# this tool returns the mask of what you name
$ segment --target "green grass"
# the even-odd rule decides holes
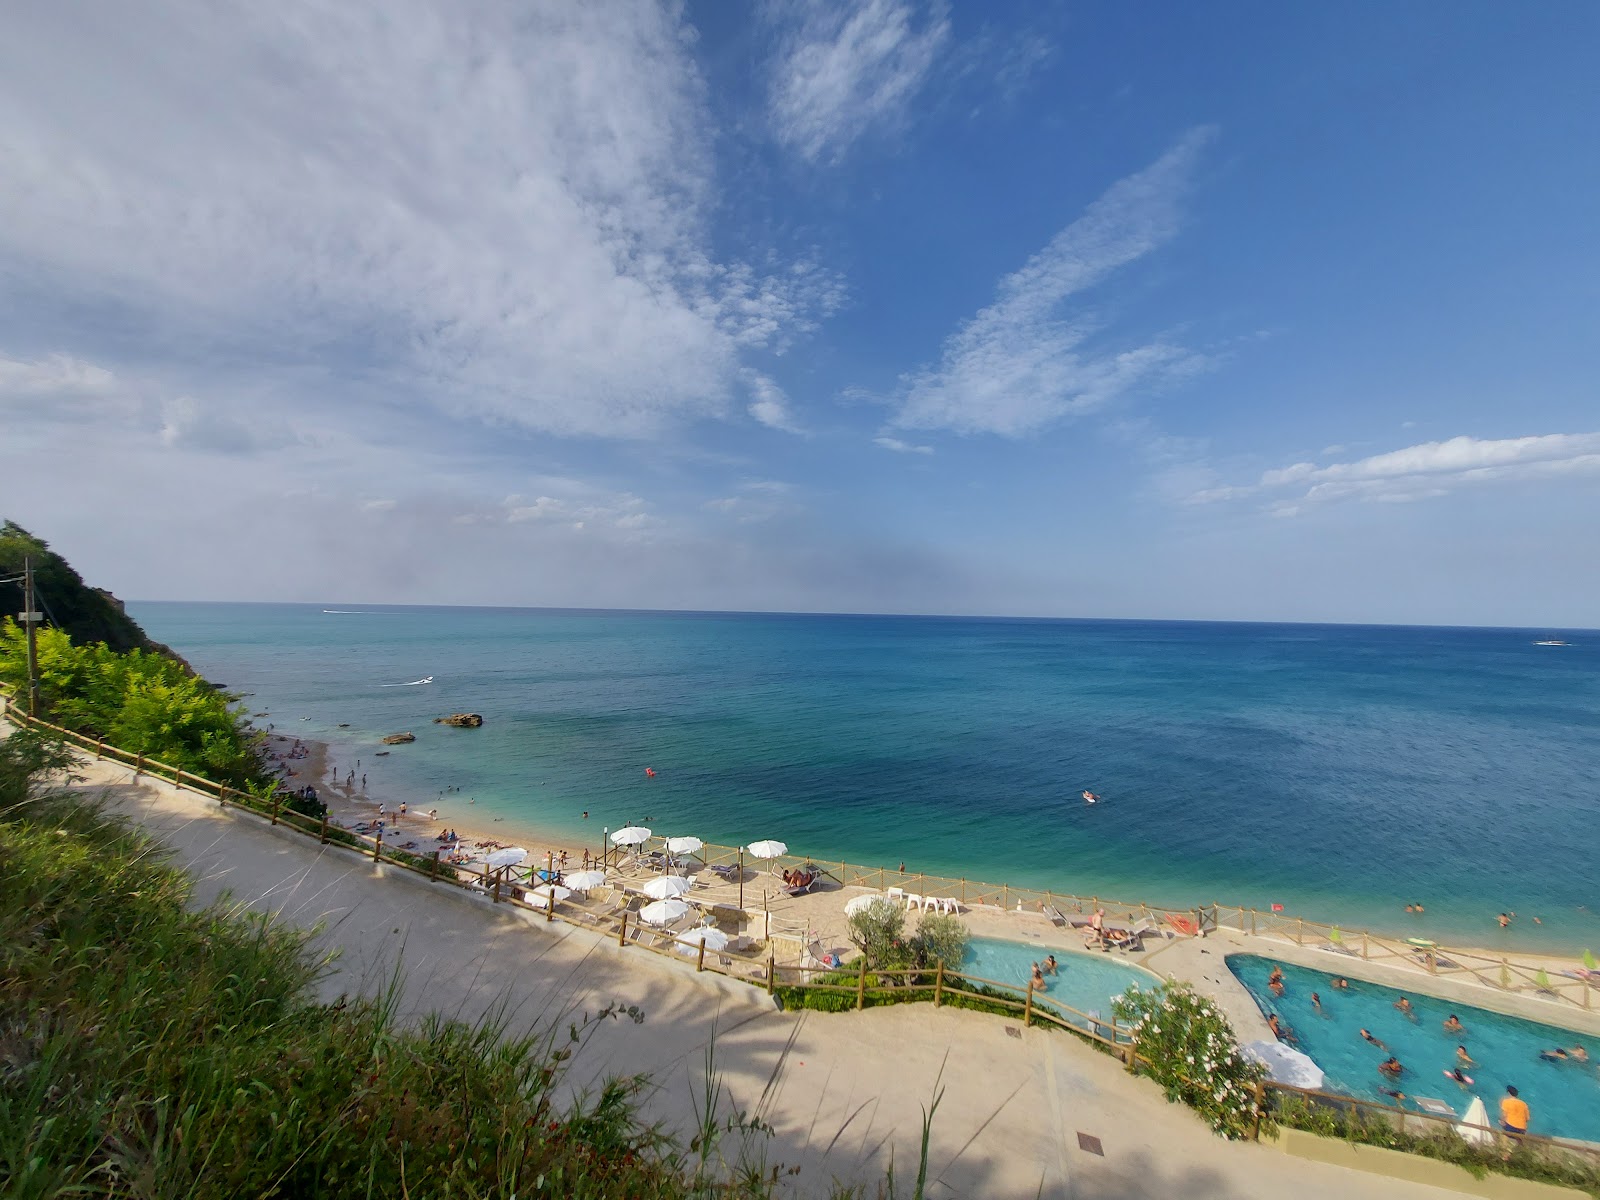
[[[1300,1097],[1279,1095],[1271,1105],[1271,1115],[1278,1124],[1328,1137],[1337,1137],[1355,1143],[1384,1147],[1454,1163],[1479,1178],[1493,1172],[1581,1189],[1600,1198],[1600,1168],[1575,1156],[1543,1149],[1536,1143],[1521,1143],[1508,1150],[1502,1146],[1475,1147],[1447,1128],[1427,1134],[1400,1131],[1388,1118],[1354,1107],[1342,1110],[1312,1103]]]
[[[160,1198],[258,1197],[764,1197],[773,1194],[782,1168],[765,1163],[765,1126],[739,1113],[718,1115],[722,1088],[708,1059],[706,1108],[693,1144],[683,1148],[640,1119],[635,1103],[642,1079],[616,1078],[572,1107],[553,1099],[567,1061],[621,1013],[604,1012],[586,1022],[519,1038],[494,1024],[468,1025],[435,1017],[404,1025],[394,1018],[394,994],[318,1003],[310,988],[328,965],[313,954],[305,933],[229,906],[193,909],[192,881],[167,863],[149,839],[87,803],[35,786],[60,753],[30,734],[0,740],[0,1192],[8,1197],[129,1196]]]

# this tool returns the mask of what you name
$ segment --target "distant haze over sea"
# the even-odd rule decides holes
[[[432,806],[479,824],[496,815],[598,847],[602,828],[650,816],[653,829],[730,843],[777,837],[814,856],[1141,901],[1237,904],[1467,944],[1600,949],[1593,876],[1600,859],[1600,634],[1539,630],[441,608],[134,602],[127,608],[148,630],[289,733],[330,740],[342,765],[360,756],[374,796]],[[483,713],[482,730],[451,730],[430,722],[455,710]],[[419,741],[374,759],[378,737],[412,729]],[[1493,919],[1502,909],[1519,914],[1508,934]],[[1091,808],[1079,796],[1086,787],[1104,798]]]

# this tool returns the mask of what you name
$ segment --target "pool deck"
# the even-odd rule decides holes
[[[1251,995],[1224,964],[1228,954],[1249,954],[1394,988],[1399,991],[1431,996],[1505,1015],[1537,1021],[1600,1038],[1600,1010],[1587,1010],[1522,992],[1503,991],[1469,979],[1441,977],[1398,966],[1366,961],[1354,954],[1222,930],[1200,938],[1167,942],[1139,960],[1148,969],[1190,980],[1220,1003],[1244,1041],[1271,1036]]]
[[[1064,1200],[1283,1200],[1334,1200],[1353,1195],[1442,1200],[1460,1193],[1297,1159],[1268,1146],[1224,1142],[1148,1081],[1128,1076],[1116,1061],[1071,1037],[978,1013],[918,1004],[839,1014],[779,1012],[762,991],[616,944],[584,929],[498,906],[296,834],[108,763],[89,762],[86,782],[171,848],[177,864],[195,874],[202,903],[229,892],[237,903],[317,931],[318,946],[337,955],[322,993],[382,990],[399,962],[403,1016],[438,1010],[470,1021],[499,1010],[513,1031],[558,1025],[612,1002],[638,1005],[645,1019],[606,1022],[575,1060],[569,1085],[576,1090],[618,1071],[650,1074],[644,1113],[681,1129],[693,1113],[710,1047],[731,1100],[772,1125],[767,1160],[800,1168],[785,1190],[815,1195],[833,1178],[875,1185],[892,1159],[902,1180],[915,1171],[923,1108],[943,1088],[933,1128],[929,1197],[1036,1195]],[[1070,935],[1043,920],[990,913],[1003,924],[970,918],[975,932],[1071,949]],[[1152,966],[1185,943],[1174,942],[1144,959]],[[1080,1133],[1100,1139],[1100,1153],[1080,1143]]]

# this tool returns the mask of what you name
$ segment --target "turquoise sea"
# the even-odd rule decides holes
[[[602,829],[649,817],[654,829],[728,843],[775,837],[816,856],[1157,903],[1225,902],[1464,944],[1599,951],[1600,634],[1582,631],[384,607],[135,602],[129,612],[210,678],[242,693],[281,730],[331,741],[343,766],[360,756],[373,796],[440,806],[443,819],[503,817],[597,847]],[[455,710],[484,713],[482,730],[449,730],[430,721]],[[411,729],[419,741],[374,759],[380,735]],[[1493,920],[1502,909],[1518,913],[1508,933]],[[1104,798],[1091,808],[1078,797],[1088,787]]]

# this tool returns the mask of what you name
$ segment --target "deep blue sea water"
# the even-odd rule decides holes
[[[494,814],[598,846],[601,827],[651,817],[654,828],[729,843],[776,837],[817,856],[1158,903],[1284,904],[1288,914],[1477,945],[1599,949],[1600,632],[1146,622],[699,614],[448,608],[381,608],[338,614],[303,605],[135,603],[129,612],[213,679],[241,692],[281,730],[330,740],[346,767],[360,754],[373,795],[429,803],[449,784],[476,801],[470,815]],[[485,728],[454,731],[429,722],[451,711],[482,712]],[[405,728],[419,739],[378,760],[376,738]],[[439,802],[444,820],[470,814],[454,793]],[[1492,920],[1503,909],[1519,914],[1508,934]],[[1574,644],[1554,649],[1531,644],[1553,634]],[[1088,787],[1105,798],[1092,808],[1078,798]],[[1421,919],[1400,911],[1410,901],[1427,906]],[[432,675],[431,686],[388,686]]]
[[[1520,1019],[1410,992],[1414,1020],[1392,1008],[1400,991],[1354,979],[1347,991],[1330,988],[1331,975],[1251,955],[1230,955],[1226,963],[1251,992],[1264,1013],[1276,1012],[1326,1075],[1325,1087],[1351,1095],[1392,1104],[1382,1087],[1445,1101],[1462,1117],[1475,1094],[1483,1098],[1492,1121],[1499,1123],[1499,1102],[1508,1084],[1515,1086],[1532,1111],[1531,1133],[1600,1142],[1600,1071],[1595,1063],[1542,1061],[1540,1052],[1582,1045],[1599,1059],[1600,1048],[1582,1034],[1556,1026]],[[1359,1037],[1362,1027],[1373,1033],[1405,1067],[1398,1084],[1384,1077],[1376,1068],[1388,1055]],[[1456,1047],[1463,1044],[1477,1065],[1462,1068],[1473,1085],[1465,1086],[1443,1074],[1457,1065]],[[1274,998],[1266,985],[1274,964],[1284,971],[1284,997]],[[1460,1034],[1445,1033],[1442,1021],[1456,1014],[1464,1027]],[[1314,991],[1322,1002],[1320,1010],[1310,1002]]]

